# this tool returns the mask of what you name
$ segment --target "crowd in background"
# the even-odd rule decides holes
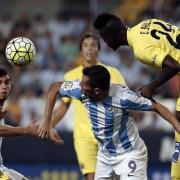
[[[91,13],[83,13],[66,10],[61,10],[51,19],[47,19],[42,12],[36,12],[32,17],[26,12],[21,12],[18,19],[14,19],[9,12],[1,12],[0,17],[0,64],[8,69],[12,76],[14,86],[13,87],[13,91],[5,107],[9,110],[7,121],[11,124],[24,126],[33,121],[41,119],[43,112],[45,100],[45,95],[50,84],[55,81],[63,80],[64,73],[80,64],[82,60],[79,53],[79,41],[81,36],[91,28],[91,23],[93,19]],[[126,47],[121,48],[117,51],[110,50],[102,41],[101,46],[101,51],[99,55],[99,60],[104,63],[115,67],[122,73],[129,87],[134,90],[138,90],[142,85],[146,84],[156,77],[158,73],[157,70],[150,69],[135,60],[131,49]],[[5,47],[9,40],[19,36],[24,36],[30,39],[34,42],[37,52],[37,58],[33,63],[24,67],[16,67],[9,64],[5,57]],[[180,23],[180,7],[176,6],[176,11],[173,10],[175,5],[169,3],[168,8],[158,7],[157,1],[154,1],[151,6],[139,15],[136,22],[146,18],[150,18],[154,17],[163,19],[178,26]],[[160,88],[158,90],[156,94],[166,106],[170,106],[172,110],[175,110],[175,99],[177,95],[178,77],[176,76]],[[154,114],[144,114],[135,112],[134,114],[137,124],[140,129],[152,128],[153,129],[172,130],[167,124]],[[70,130],[72,130],[73,124],[72,119],[68,116],[64,119],[71,119],[67,121],[65,120],[59,128]],[[128,21],[126,22],[129,26],[136,24]],[[70,111],[71,115],[74,111]]]

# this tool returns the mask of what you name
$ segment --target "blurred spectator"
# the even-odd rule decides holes
[[[63,80],[63,72],[59,70],[57,65],[55,61],[52,58],[49,63],[49,64],[48,68],[44,68],[38,73],[36,77],[37,77],[38,83],[36,84],[39,84],[42,89],[44,93],[46,93],[48,88],[49,88],[49,85],[54,82]]]
[[[5,12],[3,12],[5,13],[1,12],[2,14],[0,16],[0,31],[2,35],[3,38],[7,38],[8,39],[10,35],[13,23],[12,18],[10,14]]]
[[[29,37],[32,31],[31,27],[32,29],[32,27],[29,15],[28,13],[24,11],[24,12],[21,13],[19,19],[17,20],[13,23],[12,32],[12,37],[24,36]]]
[[[20,122],[21,127],[22,126],[25,126],[32,122],[34,122],[42,116],[42,106],[41,99],[38,97],[36,95],[33,89],[34,88],[28,88],[24,90],[24,94],[22,97],[21,95],[20,104],[22,114],[22,118]]]
[[[20,122],[21,124],[22,112],[21,112],[22,110],[19,103],[18,95],[16,93],[12,93],[7,102],[5,110],[6,108],[8,113],[7,116],[7,120],[9,120],[5,123],[12,125],[17,126],[19,126]]]
[[[44,15],[39,12],[35,14],[34,13],[32,25],[33,31],[34,32],[36,36],[40,36],[46,33],[47,29],[47,25],[45,19],[44,20]]]
[[[61,51],[62,56],[64,61],[63,61],[65,66],[70,66],[68,65],[74,64],[74,60],[77,56],[79,52],[79,46],[76,39],[71,36],[64,36],[62,39],[62,44],[60,48],[59,47],[59,51]]]
[[[103,63],[117,68],[120,69],[121,64],[120,60],[120,56],[119,55],[116,51],[112,51],[105,43],[102,44],[105,46],[101,47],[101,49],[99,57],[100,62],[102,62]]]
[[[136,90],[141,86],[144,84],[147,84],[150,80],[150,76],[147,72],[149,71],[146,71],[145,67],[136,61],[135,62],[133,55],[132,57],[132,53],[129,48],[121,48],[119,51],[121,59],[121,62],[120,71],[123,75],[129,87],[135,90]]]

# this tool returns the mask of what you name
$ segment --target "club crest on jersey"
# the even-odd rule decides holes
[[[73,82],[67,81],[68,82],[64,82],[63,85],[64,90],[70,90],[72,88],[73,84]]]

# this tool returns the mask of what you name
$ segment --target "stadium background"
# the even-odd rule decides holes
[[[127,24],[131,26],[143,19],[150,18],[160,18],[178,26],[180,23],[180,0],[84,0],[33,0],[29,1],[25,0],[0,0],[0,65],[6,67],[12,75],[14,83],[13,91],[9,99],[6,104],[6,107],[9,111],[7,120],[7,124],[24,126],[31,122],[41,118],[44,107],[45,94],[48,86],[51,82],[63,79],[64,72],[78,65],[82,61],[79,55],[79,40],[82,34],[90,29],[91,22],[98,13],[106,11],[114,13],[122,17]],[[23,137],[8,139],[4,139],[2,150],[5,165],[13,168],[21,172],[31,180],[78,180],[82,179],[74,152],[72,135],[73,125],[72,117],[73,113],[72,107],[63,119],[63,122],[56,127],[65,141],[65,146],[58,146],[46,141],[34,139],[36,138]],[[171,127],[158,116],[153,113],[148,113],[144,114],[135,112],[134,116],[141,135],[148,147],[149,159],[149,166],[148,171],[149,179],[156,180],[170,180],[170,161],[174,146],[174,133]],[[131,51],[127,48],[123,48],[115,52],[110,49],[102,42],[101,52],[99,56],[99,60],[107,64],[114,66],[120,70],[124,76],[130,88],[137,89],[142,85],[148,83],[151,79],[155,78],[158,72],[144,66],[135,60]],[[34,63],[23,68],[15,67],[8,64],[5,58],[4,53],[7,42],[11,39],[18,36],[24,36],[30,38],[34,43],[37,50],[37,59]],[[173,111],[175,111],[175,100],[177,93],[178,79],[176,76],[156,91],[156,97]]]

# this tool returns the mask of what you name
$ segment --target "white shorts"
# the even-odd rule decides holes
[[[0,177],[1,175],[0,179],[7,180],[5,179],[10,180],[8,179],[13,180],[29,180],[23,176],[23,175],[16,171],[12,169],[8,169],[8,168],[3,166],[3,167],[0,168]]]
[[[145,151],[141,153],[133,151],[125,153],[125,154],[114,156],[107,154],[104,153],[99,150],[97,160],[95,176],[95,180],[112,180],[113,178],[113,173],[114,173],[119,176],[118,177],[119,180],[147,180],[147,151],[145,148]]]

